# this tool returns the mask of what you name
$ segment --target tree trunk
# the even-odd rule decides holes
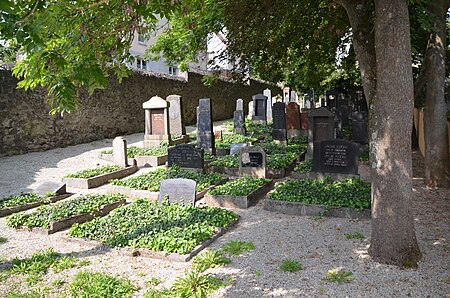
[[[425,182],[428,187],[450,187],[449,153],[447,117],[447,109],[445,101],[445,60],[446,53],[445,49],[446,45],[446,18],[447,6],[444,0],[434,0],[429,2],[428,6],[430,11],[434,17],[434,30],[429,37],[425,59],[427,68],[426,75],[426,98],[424,120],[425,150]]]
[[[412,190],[411,132],[412,128],[413,104],[413,84],[411,60],[410,32],[407,0],[375,0],[375,46],[377,73],[377,80],[376,93],[373,105],[371,140],[371,150],[375,158],[371,163],[372,179],[372,229],[369,253],[375,260],[404,267],[417,267],[417,262],[421,257],[415,234],[413,217],[410,209]]]

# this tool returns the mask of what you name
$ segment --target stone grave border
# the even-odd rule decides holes
[[[35,202],[32,202],[20,205],[3,208],[0,208],[0,217],[3,217],[11,214],[30,209],[43,205],[60,201],[61,200],[65,199],[73,195],[73,193],[63,193],[65,194],[61,194],[51,197],[47,198],[43,198],[43,200]]]
[[[154,192],[146,190],[142,190],[131,188],[124,186],[120,186],[108,184],[106,190],[107,193],[120,193],[126,195],[131,201],[135,199],[142,198],[146,198],[157,201],[158,200],[159,192]],[[196,202],[204,197],[205,194],[216,186],[220,185],[228,181],[228,178],[224,178],[220,180],[215,184],[210,186],[201,191],[196,193]]]
[[[349,178],[360,178],[360,174],[350,174],[334,173],[314,172],[298,172],[292,171],[290,175],[289,174],[289,178],[294,179],[312,178],[313,179],[321,179],[323,180],[326,176],[330,176],[333,180],[339,180]]]
[[[97,210],[91,213],[84,213],[72,215],[68,217],[57,220],[50,223],[50,229],[46,229],[41,227],[35,227],[30,229],[31,231],[46,235],[49,235],[66,229],[71,227],[75,223],[82,223],[93,220],[94,218],[106,216],[110,212],[116,208],[126,203],[126,199],[123,199],[118,201],[103,205]]]
[[[128,164],[134,164],[136,161],[136,165],[141,168],[144,167],[150,166],[151,167],[156,167],[162,165],[164,165],[168,160],[168,154],[164,154],[166,155],[152,156],[136,156],[133,158],[128,158]],[[113,154],[108,154],[100,153],[98,158],[108,161],[113,162]]]
[[[102,243],[96,240],[84,238],[78,238],[68,237],[66,241],[71,242],[89,244],[95,245],[96,247],[108,249],[115,249],[120,255],[127,256],[137,256],[149,258],[165,260],[177,262],[188,262],[222,235],[236,227],[236,226],[240,218],[239,214],[234,221],[230,222],[229,226],[225,228],[217,228],[216,233],[194,248],[193,251],[187,254],[168,253],[161,251],[153,251],[149,249],[143,248],[121,247],[123,248],[113,248]]]
[[[214,195],[206,194],[204,198],[205,205],[211,206],[227,208],[242,209],[246,209],[252,206],[256,205],[259,199],[263,196],[268,192],[269,192],[273,185],[273,179],[252,192],[246,196],[222,195]]]
[[[94,188],[98,187],[107,183],[112,179],[118,179],[123,178],[132,174],[138,171],[140,169],[136,166],[131,166],[126,168],[118,170],[113,172],[100,175],[89,178],[63,178],[63,182],[66,183],[66,186],[71,188],[86,189]]]

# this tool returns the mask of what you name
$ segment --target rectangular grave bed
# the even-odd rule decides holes
[[[256,204],[258,200],[266,194],[270,190],[272,185],[272,181],[268,179],[259,179],[263,184],[259,186],[252,187],[252,191],[246,195],[237,195],[217,194],[213,194],[207,193],[205,196],[205,203],[210,206],[222,207],[229,208],[246,209]],[[240,181],[247,179],[252,180],[257,180],[250,178],[241,178],[235,181],[231,181],[221,186],[225,188],[231,189],[235,187],[239,187],[242,189],[245,185],[239,185]]]
[[[167,259],[178,261],[188,261],[225,232],[236,224],[239,216],[232,212],[221,208],[209,207],[197,208],[190,205],[186,206],[171,203],[170,208],[165,204],[158,204],[157,202],[141,198],[128,205],[116,209],[107,216],[95,219],[89,222],[72,226],[69,231],[69,236],[98,241],[107,246],[119,248],[121,252],[135,256],[144,256]]]
[[[107,214],[116,207],[125,204],[126,200],[125,196],[121,194],[117,195],[90,194],[68,200],[42,206],[31,213],[27,213],[23,212],[14,214],[6,218],[6,223],[9,227],[18,228],[28,228],[42,233],[49,234],[65,229],[77,222],[83,222],[91,220],[97,216],[103,216]]]
[[[131,166],[126,168],[121,169],[108,173],[96,176],[89,178],[63,178],[63,182],[66,183],[67,187],[73,188],[86,189],[95,188],[107,183],[112,179],[119,179],[130,175],[138,171],[138,166]]]
[[[171,139],[170,143],[171,145],[175,145],[187,143],[189,142],[189,136],[187,135],[184,135],[180,136],[181,137],[175,139]]]
[[[128,164],[133,165],[135,161],[138,167],[156,167],[162,165],[164,165],[168,160],[168,155],[166,154],[167,155],[151,156],[136,156],[133,158],[128,158]],[[99,157],[100,158],[108,161],[113,162],[113,155],[111,154],[107,154],[101,153]]]
[[[264,209],[268,211],[278,212],[289,215],[310,216],[322,216],[343,218],[358,219],[371,219],[371,209],[362,209],[362,210],[344,207],[335,207],[322,205],[306,204],[298,202],[292,202],[276,200],[272,200],[266,196],[264,203]]]
[[[61,194],[54,196],[48,197],[46,198],[42,197],[42,200],[30,202],[24,204],[0,208],[0,217],[3,217],[11,214],[30,209],[46,204],[53,203],[67,198],[73,195],[72,193],[64,193],[66,194]]]
[[[334,180],[339,180],[349,178],[354,178],[356,179],[360,177],[359,175],[349,174],[331,173],[311,172],[298,172],[292,171],[289,176],[290,178],[297,179],[311,178],[312,179],[325,179],[325,177],[330,177]]]

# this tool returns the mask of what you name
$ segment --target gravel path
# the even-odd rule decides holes
[[[242,217],[237,226],[210,246],[216,248],[231,240],[252,241],[257,249],[232,259],[232,263],[226,266],[207,270],[222,278],[231,280],[230,285],[215,292],[212,297],[450,297],[450,260],[449,256],[450,226],[450,193],[449,189],[426,190],[421,179],[415,179],[412,203],[415,215],[416,232],[423,257],[418,270],[402,270],[395,267],[373,262],[367,254],[367,248],[370,241],[370,221],[329,218],[317,218],[283,215],[262,210],[262,202],[248,210],[236,211]],[[116,250],[103,247],[91,242],[70,239],[64,231],[48,236],[26,231],[19,231],[6,227],[5,218],[0,218],[0,237],[7,237],[7,242],[0,244],[0,273],[7,265],[9,259],[28,257],[35,251],[51,247],[61,253],[74,253],[78,257],[85,257],[91,262],[87,267],[70,269],[57,273],[50,271],[45,277],[44,285],[51,287],[53,281],[59,279],[69,282],[72,276],[81,270],[100,271],[128,278],[141,289],[134,294],[140,298],[150,288],[145,282],[155,276],[164,282],[156,288],[170,286],[176,278],[183,275],[185,270],[191,268],[191,264],[123,255]],[[99,152],[111,146],[111,139],[91,143],[24,155],[0,158],[0,196],[35,190],[43,184],[58,181],[67,173],[107,163],[97,158]],[[353,282],[346,284],[329,283],[321,280],[328,270],[343,267],[354,274]],[[293,273],[282,272],[279,268],[283,259],[292,259],[302,263],[303,270]],[[23,283],[11,278],[0,284],[0,297],[5,297],[10,290],[23,287]],[[139,144],[143,134],[135,134],[126,137],[128,144]],[[64,284],[59,291],[54,289],[47,297],[66,296]],[[347,240],[344,234],[359,232],[366,238]],[[422,159],[414,154],[415,169],[420,171]],[[103,193],[105,187],[95,190]]]

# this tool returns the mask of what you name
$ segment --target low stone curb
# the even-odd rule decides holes
[[[122,169],[109,173],[104,174],[89,178],[63,178],[63,182],[66,183],[66,186],[72,188],[87,189],[94,188],[98,187],[107,183],[112,179],[119,179],[131,175],[139,170],[137,166],[131,166],[126,168]]]
[[[371,219],[371,210],[369,209],[358,210],[356,209],[344,207],[336,207],[321,205],[306,204],[297,202],[292,202],[276,200],[272,200],[266,195],[264,203],[264,209],[268,211],[278,212],[289,215],[312,216],[320,216],[333,217],[355,219]]]
[[[45,198],[44,200],[36,202],[31,202],[26,204],[15,206],[8,207],[0,209],[0,217],[2,217],[15,213],[22,211],[23,211],[37,207],[41,205],[52,203],[65,199],[73,195],[72,193],[66,193],[68,194],[63,194],[48,198]]]
[[[133,158],[128,158],[128,164],[132,165],[136,162],[137,167],[156,167],[162,165],[164,165],[168,160],[168,154],[165,155],[153,156],[136,156]],[[98,158],[108,161],[113,162],[113,155],[111,154],[105,154],[101,153]]]
[[[91,213],[85,213],[73,215],[68,217],[57,220],[50,223],[50,229],[40,228],[41,227],[33,228],[32,227],[32,231],[36,231],[36,232],[48,235],[64,230],[71,227],[75,223],[83,223],[91,220],[97,217],[102,217],[106,215],[114,209],[122,205],[126,204],[126,199],[121,199],[123,200],[118,201],[108,204],[103,205],[100,209],[95,211]]]
[[[331,173],[313,172],[303,172],[305,173],[292,171],[289,176],[289,178],[298,179],[310,178],[313,179],[323,179],[328,176],[332,178],[334,180],[339,180],[349,178],[360,178],[360,175],[335,173]]]
[[[270,178],[275,179],[286,177],[291,171],[293,167],[292,165],[291,167],[278,169],[266,168],[266,178]],[[212,172],[219,173],[231,176],[235,176],[238,177],[239,175],[239,168],[222,167],[216,166],[210,166],[208,172]]]
[[[273,186],[272,180],[263,185],[246,196],[222,195],[214,195],[206,194],[204,198],[205,205],[212,206],[228,208],[246,209],[252,206],[256,205],[259,199],[265,195]]]

